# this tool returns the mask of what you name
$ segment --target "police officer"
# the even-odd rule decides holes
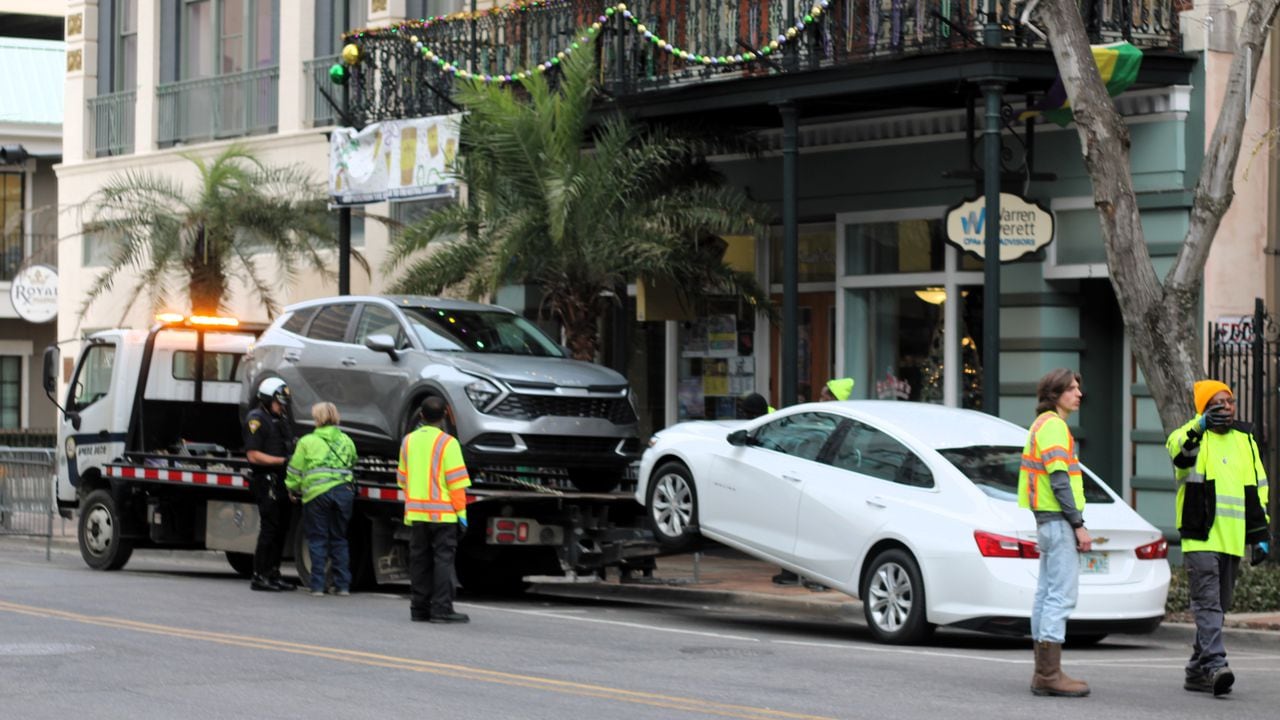
[[[1185,667],[1184,689],[1219,696],[1230,692],[1235,677],[1228,665],[1223,638],[1224,612],[1230,607],[1238,569],[1247,544],[1254,544],[1256,550],[1265,548],[1270,540],[1267,514],[1268,482],[1250,426],[1235,421],[1235,398],[1230,388],[1222,382],[1207,379],[1194,383],[1193,396],[1197,415],[1170,435],[1166,444],[1174,465],[1177,483],[1176,518],[1189,585],[1190,605],[1197,626],[1192,655]]]
[[[294,438],[286,413],[289,401],[289,389],[281,378],[267,378],[259,383],[257,391],[258,405],[246,415],[244,431],[246,454],[251,470],[251,488],[259,509],[260,527],[254,558],[254,573],[250,586],[254,591],[277,591],[294,590],[295,586],[282,578],[279,570],[291,512],[291,502],[285,483],[286,466],[294,444]]]

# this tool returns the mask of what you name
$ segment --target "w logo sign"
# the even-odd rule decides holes
[[[964,233],[982,234],[984,230],[985,220],[985,207],[977,212],[970,211],[967,215],[961,216],[960,221]]]

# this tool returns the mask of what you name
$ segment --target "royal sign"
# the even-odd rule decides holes
[[[13,279],[11,286],[11,302],[18,316],[31,323],[43,323],[51,321],[57,317],[58,309],[58,276],[56,270],[44,265],[31,265],[18,272]]]
[[[1046,208],[1019,196],[1007,193],[1000,193],[1000,262],[1010,262],[1043,248],[1053,240],[1055,227],[1053,214]],[[965,201],[948,210],[946,217],[947,240],[962,250],[972,253],[985,259],[985,247],[987,215],[984,196]]]

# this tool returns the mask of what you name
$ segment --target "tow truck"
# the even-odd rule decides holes
[[[62,405],[56,399],[60,352],[56,345],[45,349],[42,384],[60,412],[56,469],[58,506],[67,518],[77,511],[80,555],[92,569],[111,570],[124,567],[136,547],[222,551],[237,574],[250,576],[259,518],[250,490],[241,432],[244,357],[266,326],[226,317],[161,313],[149,329],[110,329],[93,333],[84,340]],[[611,566],[626,574],[651,571],[659,548],[643,525],[643,513],[625,485],[610,493],[581,492],[538,478],[484,473],[475,478],[466,498],[472,530],[459,543],[457,569],[463,588],[478,591],[513,591],[534,575],[601,575]],[[361,457],[354,469],[358,497],[349,531],[354,585],[360,586],[408,580],[408,532],[402,521],[403,494],[395,482],[396,457]],[[311,572],[307,546],[296,506],[289,544],[300,578]]]

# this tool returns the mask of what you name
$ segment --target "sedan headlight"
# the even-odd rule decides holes
[[[495,385],[488,381],[481,379],[476,379],[464,387],[464,391],[466,395],[477,409],[483,411],[502,393]]]

